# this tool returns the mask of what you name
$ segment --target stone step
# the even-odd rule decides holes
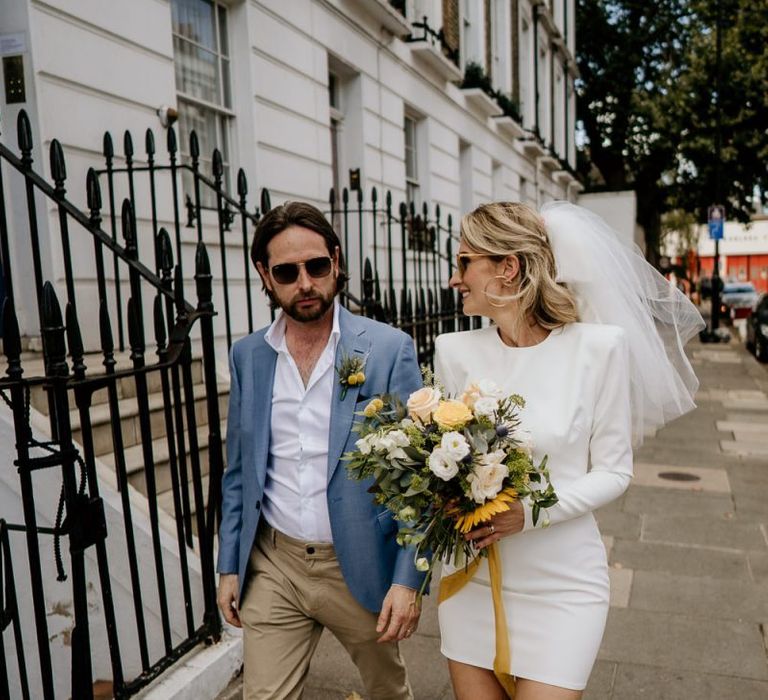
[[[93,377],[104,375],[103,359],[102,354],[93,354],[85,355],[86,376]],[[31,390],[30,399],[31,403],[34,408],[44,414],[48,415],[48,402],[47,393],[42,386],[36,386]],[[136,385],[135,378],[131,376],[118,379],[116,385],[118,399],[136,397]],[[24,374],[28,377],[45,375],[42,356],[34,356],[24,367]],[[145,373],[149,393],[156,393],[161,391],[162,383],[162,373],[158,370]],[[192,383],[197,384],[203,382],[202,356],[193,356],[191,365]],[[115,356],[116,363],[114,371],[130,370],[133,364],[128,353],[121,353]],[[93,392],[91,406],[108,403],[108,390],[104,388]],[[70,391],[69,400],[69,406],[71,410],[77,409],[74,394]],[[153,362],[157,359],[154,355],[146,357],[149,362]]]
[[[94,405],[90,411],[90,416],[95,455],[100,457],[114,451],[112,431],[113,416],[108,403]],[[124,448],[130,448],[141,442],[141,429],[138,405],[138,400],[134,397],[119,399],[118,407]],[[150,427],[154,439],[166,436],[165,403],[163,393],[157,392],[148,396]],[[207,396],[204,384],[198,384],[193,387],[196,420],[199,426],[207,423]],[[228,406],[229,385],[221,382],[218,386],[220,417],[226,418]],[[72,411],[70,417],[75,441],[82,444],[82,436],[79,411]],[[183,414],[186,421],[186,408]]]

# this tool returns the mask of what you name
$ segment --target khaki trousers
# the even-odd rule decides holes
[[[324,627],[328,628],[346,649],[359,671],[370,700],[413,700],[404,664],[397,643],[377,644],[377,615],[363,608],[350,593],[343,578],[332,544],[303,542],[278,532],[262,522],[249,562],[249,573],[240,611],[244,637],[244,698],[251,700],[291,700],[301,698],[310,662]]]

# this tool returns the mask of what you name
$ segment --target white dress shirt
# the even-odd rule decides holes
[[[332,536],[327,501],[328,448],[332,398],[336,376],[334,364],[336,350],[340,334],[338,301],[334,301],[332,330],[326,346],[319,358],[305,388],[297,366],[288,349],[285,336],[285,318],[281,312],[266,333],[265,341],[278,353],[272,396],[270,447],[263,501],[263,515],[272,527],[287,535],[304,541],[331,542]]]

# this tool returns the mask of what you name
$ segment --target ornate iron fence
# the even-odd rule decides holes
[[[0,143],[0,165],[20,182],[26,201],[29,249],[22,251],[20,230],[11,235],[4,203],[13,183],[6,187],[0,171],[0,252],[7,296],[2,309],[3,347],[7,360],[6,376],[0,379],[0,393],[13,412],[23,523],[0,525],[0,560],[6,565],[0,633],[13,627],[20,693],[52,700],[62,680],[55,675],[49,640],[47,591],[62,597],[62,588],[44,574],[40,539],[52,537],[60,583],[69,568],[74,625],[71,629],[70,692],[73,698],[93,698],[93,657],[107,639],[113,695],[124,698],[137,691],[200,641],[217,639],[221,630],[215,599],[213,540],[223,465],[215,362],[210,264],[204,243],[196,245],[195,277],[196,305],[186,302],[181,266],[174,263],[169,236],[159,231],[155,273],[139,261],[133,205],[125,199],[121,212],[122,244],[101,228],[101,189],[95,171],[87,173],[88,216],[66,199],[66,167],[61,147],[55,139],[49,146],[54,187],[33,171],[31,127],[24,111],[18,119],[19,157]],[[134,520],[136,505],[126,471],[120,396],[135,396],[134,416],[140,437],[150,530],[140,544]],[[42,343],[43,364],[35,368],[23,352],[17,317],[17,279],[9,261],[12,243],[16,261],[26,254],[33,270],[33,292]],[[29,563],[21,576],[29,593],[38,645],[33,674],[18,624],[17,594],[10,568],[8,532],[23,533]],[[118,501],[109,505],[110,530],[94,448],[93,409],[97,402],[108,412],[114,446]],[[40,203],[53,209],[51,218],[57,221],[67,297],[64,316],[53,285],[44,278],[37,210]],[[190,336],[194,327],[198,333],[206,398],[209,483],[206,508],[192,377],[193,360]],[[73,267],[87,259],[90,242],[99,317],[85,321],[98,326],[99,354],[85,355],[78,306],[94,293],[78,285]],[[130,354],[126,361],[116,359],[113,334],[115,300],[110,297],[121,289],[106,277],[105,256],[112,256],[115,270],[127,278],[126,322]],[[156,451],[161,444],[168,451],[175,529],[162,528],[156,490]],[[38,521],[42,508],[41,482],[54,469],[62,489],[54,527],[41,527]],[[30,402],[34,392],[45,392],[50,440],[43,443],[34,438],[30,420]],[[151,420],[148,384],[161,385],[164,399],[161,419]],[[91,622],[95,592],[104,627],[96,632]],[[0,655],[0,694],[8,677],[4,643]],[[116,587],[126,591],[131,603],[117,610]],[[144,327],[152,327],[155,357],[150,359]],[[145,606],[156,606],[158,624],[146,619]],[[151,323],[145,325],[145,299],[152,299]],[[60,551],[63,540],[68,543],[69,561],[66,568]],[[188,478],[192,486],[192,500],[185,499]],[[130,657],[138,657],[133,669],[124,666]],[[76,422],[81,448],[72,440]],[[191,555],[199,559],[199,567],[190,565]],[[113,572],[127,570],[124,581]]]

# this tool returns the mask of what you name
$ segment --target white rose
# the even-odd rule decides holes
[[[389,438],[390,438],[395,446],[400,447],[405,447],[410,445],[410,441],[405,432],[401,430],[394,430],[388,433]]]
[[[409,415],[412,419],[417,419],[423,423],[428,423],[433,412],[437,407],[442,397],[439,389],[428,387],[423,387],[410,395],[407,401],[407,407]]]
[[[479,504],[483,504],[486,500],[495,498],[502,489],[503,482],[508,473],[508,468],[503,462],[505,454],[501,449],[487,454],[479,458],[472,472],[467,478],[471,488],[471,497]]]
[[[491,418],[493,417],[498,409],[498,402],[495,398],[484,396],[475,401],[473,410],[476,416],[485,416]]]
[[[456,431],[452,431],[443,434],[440,447],[449,458],[455,461],[460,461],[470,453],[470,447],[467,441],[463,435]]]
[[[355,445],[359,452],[364,455],[369,455],[371,452],[373,447],[372,443],[376,436],[373,432],[367,436],[356,441]]]
[[[504,396],[503,390],[493,381],[489,379],[483,379],[476,383],[475,385],[479,394],[483,397],[493,398],[499,400]]]
[[[427,460],[429,468],[436,476],[446,481],[452,479],[458,472],[458,464],[448,456],[445,451],[440,448],[435,448],[430,455]]]
[[[410,443],[402,431],[392,431],[376,440],[374,447],[378,452],[385,452],[388,459],[404,459],[408,456],[402,448]]]

